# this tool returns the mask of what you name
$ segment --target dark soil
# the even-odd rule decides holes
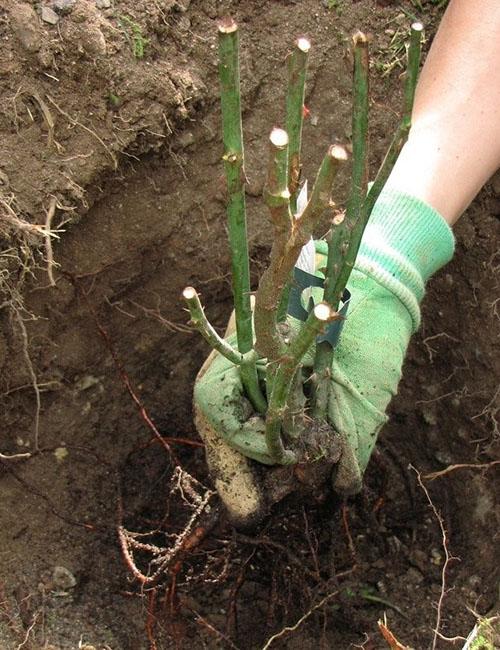
[[[160,573],[154,590],[135,582],[121,552],[116,527],[120,514],[127,530],[152,533],[139,541],[170,546],[192,512],[193,494],[176,490],[173,459],[154,437],[131,394],[143,405],[163,436],[178,439],[171,446],[183,468],[202,483],[193,489],[203,495],[209,480],[192,421],[191,394],[194,377],[208,351],[200,337],[187,329],[180,293],[188,283],[198,287],[213,323],[222,328],[231,308],[217,98],[215,26],[216,18],[231,11],[241,26],[250,241],[255,282],[270,246],[267,218],[260,202],[267,134],[283,113],[283,62],[294,36],[307,33],[313,39],[307,104],[311,113],[305,129],[305,175],[311,178],[328,143],[349,138],[350,85],[349,34],[358,27],[374,33],[371,138],[374,170],[397,122],[400,85],[393,35],[411,20],[401,11],[415,11],[414,2],[231,1],[115,0],[107,10],[92,0],[76,0],[54,27],[39,19],[42,2],[0,0],[0,124],[2,142],[0,198],[28,223],[44,223],[52,196],[58,200],[53,225],[64,229],[54,247],[56,286],[48,286],[46,248],[29,256],[29,237],[2,223],[0,340],[1,396],[0,453],[9,455],[34,450],[36,422],[35,373],[41,400],[38,453],[26,461],[2,461],[0,473],[2,501],[0,536],[0,648],[133,650],[178,647],[263,648],[270,637],[310,613],[301,624],[271,643],[271,648],[387,648],[376,624],[386,613],[388,626],[403,643],[418,649],[431,647],[440,599],[442,635],[467,637],[476,617],[496,607],[498,595],[498,478],[499,402],[499,183],[487,185],[458,226],[455,260],[431,281],[424,305],[423,327],[412,341],[400,390],[367,473],[364,493],[349,502],[302,503],[289,497],[256,532],[237,534],[222,518],[201,543]],[[429,42],[440,17],[432,2],[423,2]],[[481,469],[458,468],[432,481],[424,476],[455,464],[491,464]],[[136,556],[142,571],[154,573],[150,547]],[[453,557],[447,564],[445,598],[440,598],[446,551]],[[461,647],[463,642],[438,640],[436,648]],[[337,190],[339,205],[345,200],[346,175]],[[144,57],[138,49],[138,28],[143,36]]]

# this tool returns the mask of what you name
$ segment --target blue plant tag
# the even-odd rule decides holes
[[[299,268],[295,267],[294,271],[292,284],[289,296],[288,311],[288,315],[305,322],[310,312],[314,307],[313,297],[309,297],[306,310],[302,303],[302,295],[304,291],[314,287],[324,288],[324,280]],[[345,289],[342,299],[339,312],[343,318],[334,321],[328,325],[324,334],[317,337],[317,343],[327,341],[333,348],[337,345],[346,316],[351,295],[349,291]]]

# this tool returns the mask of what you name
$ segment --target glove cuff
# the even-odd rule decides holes
[[[387,188],[382,191],[376,203],[365,231],[354,267],[372,277],[399,298],[407,308],[412,318],[414,330],[418,329],[420,322],[420,313],[419,304],[424,294],[426,281],[452,258],[454,251],[454,237],[450,227],[437,211],[419,199],[394,189]]]

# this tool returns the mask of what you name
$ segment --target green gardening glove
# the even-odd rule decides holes
[[[396,394],[409,339],[420,323],[420,302],[424,294],[424,284],[432,274],[452,258],[454,247],[454,239],[450,228],[437,212],[417,198],[386,188],[380,195],[367,226],[348,286],[352,296],[339,343],[335,351],[330,387],[328,419],[342,440],[342,453],[334,478],[334,489],[345,494],[353,494],[361,489],[362,477],[377,439],[378,432],[387,419],[385,412],[392,397]],[[264,437],[264,421],[254,413],[244,395],[237,368],[220,355],[214,355],[209,366],[195,384],[194,395],[195,409],[208,428],[232,449],[261,463],[269,464]],[[327,244],[321,240],[316,245],[319,269],[326,265]],[[313,350],[303,362],[312,366]]]

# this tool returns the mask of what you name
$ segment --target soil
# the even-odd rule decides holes
[[[307,33],[313,40],[307,101],[310,114],[305,127],[304,175],[312,177],[328,142],[349,139],[350,86],[349,35],[357,27],[373,33],[371,144],[374,170],[395,128],[401,98],[397,48],[399,32],[416,11],[414,2],[337,1],[121,0],[28,1],[0,0],[0,129],[2,133],[0,197],[25,224],[43,224],[55,204],[52,228],[61,230],[53,244],[55,286],[50,286],[48,251],[38,233],[2,224],[0,340],[1,396],[0,452],[10,456],[40,449],[27,460],[2,460],[0,476],[2,500],[0,535],[0,649],[121,649],[181,647],[260,648],[387,648],[376,621],[387,616],[387,626],[402,643],[417,649],[461,647],[463,640],[433,642],[439,607],[441,633],[446,637],[466,637],[477,617],[498,605],[498,495],[499,387],[499,179],[485,187],[456,229],[457,251],[454,260],[430,282],[423,308],[423,327],[412,340],[399,392],[367,472],[364,493],[344,504],[332,497],[322,504],[286,499],[258,530],[238,534],[222,519],[190,553],[186,550],[163,572],[153,588],[135,581],[121,551],[116,523],[146,536],[133,538],[150,545],[135,554],[141,571],[154,573],[152,546],[171,546],[202,495],[217,509],[192,419],[191,396],[193,379],[209,349],[189,327],[179,294],[188,283],[200,289],[210,319],[221,329],[231,309],[228,249],[225,236],[215,32],[216,18],[231,12],[240,24],[249,232],[254,284],[270,250],[269,227],[260,201],[268,130],[282,119],[284,58],[294,37]],[[170,445],[184,471],[201,482],[191,484],[146,423],[145,411]],[[422,1],[429,45],[443,9]],[[481,468],[457,468],[431,481],[424,476],[456,464],[480,464]],[[42,20],[39,12],[55,6],[60,12],[54,25]],[[339,183],[338,203],[345,201],[347,175]]]

